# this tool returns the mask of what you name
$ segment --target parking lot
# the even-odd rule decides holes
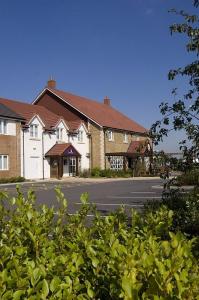
[[[122,206],[124,206],[128,214],[132,209],[142,210],[146,201],[160,200],[162,191],[162,180],[156,178],[138,179],[111,179],[97,180],[81,179],[79,180],[70,178],[69,180],[59,181],[38,182],[21,184],[21,190],[25,195],[30,188],[35,191],[37,198],[37,205],[44,204],[50,206],[54,205],[56,208],[58,205],[54,189],[59,185],[68,202],[69,214],[74,214],[77,212],[81,205],[80,197],[82,193],[88,192],[90,202],[96,205],[98,212],[99,210],[103,216],[115,210]],[[7,191],[12,196],[16,195],[16,185],[0,185],[0,191]],[[92,214],[88,216],[92,217]]]

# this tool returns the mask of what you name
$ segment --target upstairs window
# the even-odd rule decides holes
[[[113,141],[114,139],[113,131],[109,130],[107,133],[108,141]]]
[[[56,133],[57,140],[62,141],[63,139],[63,128],[57,128]]]
[[[0,155],[0,170],[8,170],[8,155]]]
[[[83,131],[79,131],[78,134],[77,138],[78,136],[78,142],[83,142]]]
[[[0,134],[7,134],[7,121],[3,119],[0,119]]]
[[[38,125],[34,124],[33,124],[31,125],[30,126],[30,137],[33,138],[38,138]]]
[[[127,133],[124,133],[124,141],[123,139],[124,143],[128,143],[128,137]]]

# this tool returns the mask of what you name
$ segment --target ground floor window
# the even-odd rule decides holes
[[[110,169],[118,171],[116,170],[123,170],[123,157],[121,156],[111,156],[110,159]]]
[[[0,170],[8,170],[8,155],[0,155]]]

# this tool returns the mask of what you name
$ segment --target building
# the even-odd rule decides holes
[[[152,144],[148,136],[147,130],[142,126],[127,117],[112,107],[110,99],[106,96],[102,103],[78,96],[56,89],[56,84],[55,80],[49,80],[47,86],[38,96],[33,102],[33,105],[39,105],[49,109],[50,110],[61,116],[61,115],[67,120],[74,123],[83,122],[88,131],[90,139],[89,141],[90,145],[90,168],[98,167],[102,169],[110,168],[118,170],[130,168],[134,168],[138,159],[144,160],[148,169],[149,169],[149,157],[151,156],[152,148]]]
[[[21,175],[21,165],[20,161],[21,153],[21,146],[20,131],[21,125],[24,121],[23,117],[22,117],[10,109],[6,106],[0,103],[0,178],[12,177],[16,177]]]
[[[18,152],[12,155],[14,159],[20,167],[17,168],[18,172],[13,172],[12,164],[7,165],[7,173],[2,173],[2,177],[10,177],[10,174],[19,176],[20,175],[28,179],[41,179],[53,177],[60,178],[64,176],[72,176],[77,175],[81,168],[89,169],[89,160],[88,156],[89,150],[89,143],[88,132],[83,122],[68,122],[62,117],[39,105],[35,106],[29,104],[7,99],[0,99],[0,104],[7,108],[10,112],[12,110],[17,117],[18,113],[23,122],[19,123],[17,132],[15,138],[18,142]],[[10,161],[9,148],[11,144],[7,136],[0,134],[0,139],[3,139],[0,147],[4,147],[4,152],[1,151],[2,155],[6,152]]]
[[[97,167],[104,169],[125,170],[130,168],[135,170],[138,163],[144,164],[147,171],[150,165],[150,158],[152,149],[151,142],[147,134],[147,130],[112,107],[110,99],[107,96],[102,103],[78,96],[56,89],[56,82],[53,80],[49,80],[47,86],[31,104],[0,98],[0,118],[1,122],[0,133],[0,141],[2,140],[0,148],[0,164],[7,166],[7,172],[0,173],[3,177],[20,175],[28,179],[45,178],[61,178],[65,176],[73,176],[78,175],[80,171],[91,169]],[[7,127],[12,122],[16,129],[14,137],[17,141],[17,149],[13,149],[14,153],[9,153],[9,139],[8,134],[3,134],[5,118],[9,118],[6,114],[10,116],[10,122],[6,121]],[[15,161],[17,166],[13,167],[13,161]],[[6,160],[11,162],[6,164]],[[7,132],[11,132],[11,128]]]

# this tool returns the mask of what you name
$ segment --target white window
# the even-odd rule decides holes
[[[30,126],[30,137],[34,138],[38,138],[38,125],[34,124],[33,124],[31,125]]]
[[[0,170],[8,170],[8,155],[0,155]]]
[[[114,139],[113,131],[109,130],[107,133],[108,139],[108,141],[113,141]]]
[[[128,137],[127,133],[124,133],[124,143],[128,143]]]
[[[83,131],[79,131],[78,134],[78,142],[83,142]]]
[[[7,134],[7,121],[3,119],[0,119],[0,134]]]
[[[63,139],[63,128],[57,128],[56,133],[57,140],[62,141]]]
[[[113,170],[117,170],[115,171],[119,170],[123,170],[123,157],[121,156],[114,156],[110,157],[110,168]]]

